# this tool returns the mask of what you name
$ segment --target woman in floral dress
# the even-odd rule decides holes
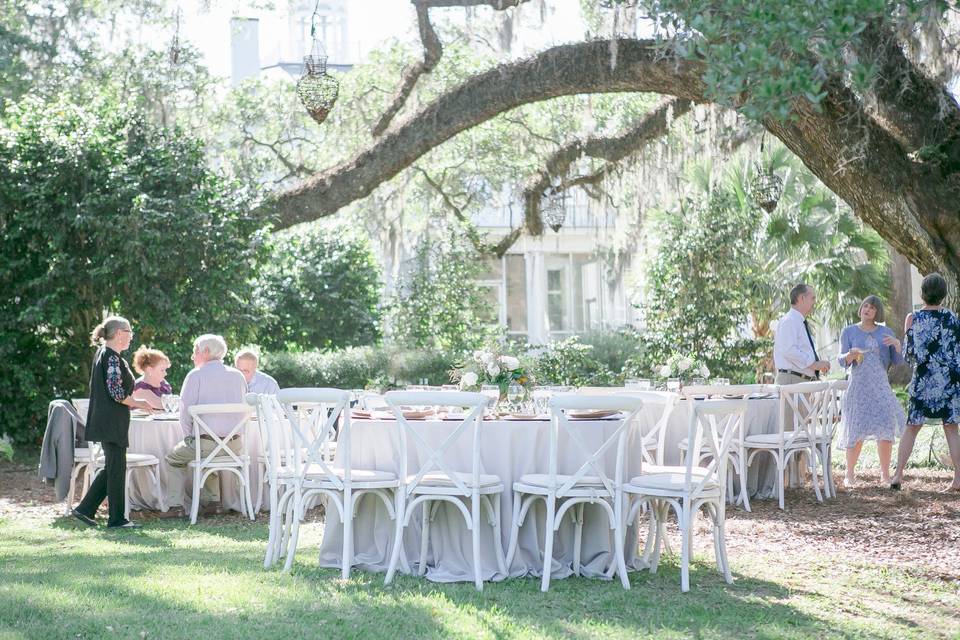
[[[942,422],[954,469],[954,479],[948,490],[960,492],[960,435],[957,430],[960,419],[960,332],[960,321],[953,312],[940,306],[947,294],[946,280],[939,274],[933,273],[924,278],[921,288],[921,297],[925,304],[921,309],[907,316],[905,323],[905,357],[914,364],[914,372],[909,387],[908,425],[899,445],[897,468],[890,485],[892,489],[900,489],[905,467],[913,448],[917,434],[928,419],[938,420]]]
[[[880,465],[881,482],[890,483],[890,464],[893,441],[904,432],[906,416],[888,381],[887,371],[891,365],[903,362],[900,342],[888,327],[875,324],[884,320],[882,301],[876,296],[868,296],[861,304],[859,310],[860,322],[846,327],[841,334],[841,352],[838,360],[842,366],[850,369],[850,383],[843,399],[844,432],[840,447],[846,450],[847,463],[845,485],[849,488],[856,486],[855,467],[865,440],[876,440]]]

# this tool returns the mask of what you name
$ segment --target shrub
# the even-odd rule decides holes
[[[537,384],[542,385],[603,386],[610,386],[622,381],[619,370],[615,373],[603,363],[593,357],[594,346],[580,343],[579,338],[575,336],[564,340],[548,343],[536,356],[536,363],[534,369],[534,377]]]
[[[258,333],[260,345],[269,350],[302,349],[329,349],[372,344],[378,337],[380,281],[380,269],[366,240],[342,227],[327,229],[318,227],[298,235],[286,235],[275,239],[270,258],[261,268],[257,276],[256,297],[268,314],[264,326]]]

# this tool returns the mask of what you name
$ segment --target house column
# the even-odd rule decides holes
[[[544,253],[537,251],[526,252],[525,260],[526,270],[526,296],[528,341],[532,344],[543,344],[547,342],[549,337],[549,329],[547,319],[546,271]]]

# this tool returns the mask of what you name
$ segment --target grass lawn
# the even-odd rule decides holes
[[[151,520],[139,531],[92,530],[61,516],[60,506],[52,502],[52,490],[33,480],[35,461],[22,458],[18,463],[0,463],[0,640],[27,638],[421,638],[425,637],[538,638],[545,637],[628,638],[960,638],[960,497],[936,493],[950,477],[946,471],[915,470],[900,494],[876,487],[840,492],[838,499],[818,506],[809,487],[787,493],[787,510],[781,513],[771,501],[756,501],[753,514],[729,508],[728,537],[735,583],[728,587],[714,569],[712,545],[704,530],[697,541],[689,594],[680,594],[677,557],[667,557],[657,575],[634,572],[629,593],[616,582],[572,578],[552,582],[550,593],[540,594],[538,578],[487,584],[480,594],[469,584],[443,585],[405,576],[385,588],[382,575],[357,572],[350,581],[340,581],[338,571],[317,568],[316,551],[323,529],[319,523],[305,526],[297,561],[290,575],[261,567],[267,525],[262,517],[254,524],[235,516],[209,518],[193,528],[181,520]],[[869,485],[876,471],[861,476]]]

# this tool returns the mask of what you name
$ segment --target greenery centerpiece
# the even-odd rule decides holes
[[[533,377],[516,357],[500,353],[495,349],[475,350],[471,357],[465,362],[456,366],[450,373],[451,381],[458,383],[461,390],[478,391],[484,385],[495,385],[499,388],[498,404],[506,401],[510,385],[516,383],[523,388],[524,399],[526,399],[533,381]]]
[[[661,365],[657,371],[658,375],[663,379],[676,378],[680,379],[682,384],[694,378],[698,377],[706,379],[710,376],[710,370],[706,365],[693,356],[674,353],[670,356],[665,364]]]

